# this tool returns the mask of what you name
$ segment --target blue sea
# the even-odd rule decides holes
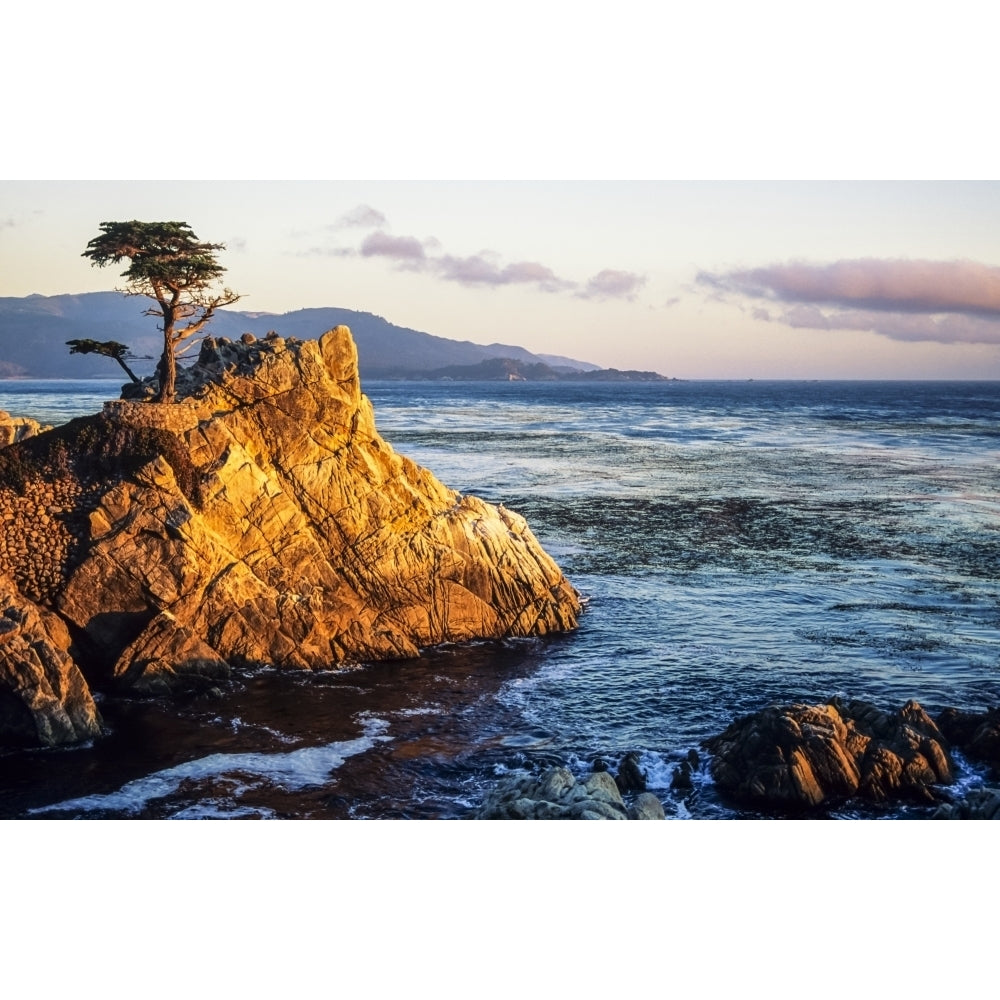
[[[712,783],[700,744],[739,716],[778,701],[822,702],[835,695],[866,699],[892,710],[913,697],[933,714],[947,705],[979,710],[1000,701],[1000,382],[885,382],[695,381],[633,384],[366,382],[382,436],[450,486],[520,512],[587,602],[579,630],[561,637],[435,648],[417,660],[311,674],[266,670],[236,678],[217,692],[178,701],[101,700],[110,736],[80,749],[0,754],[0,817],[295,818],[467,818],[503,774],[561,764],[583,776],[598,757],[614,765],[626,751],[636,751],[670,819],[751,817],[721,800]],[[0,382],[0,408],[54,424],[97,409],[121,384],[110,382]],[[692,793],[670,791],[672,769],[693,748],[702,756]],[[929,810],[907,806],[884,811],[851,807],[833,811],[830,818],[920,818]],[[963,762],[962,784],[974,787],[983,775]]]

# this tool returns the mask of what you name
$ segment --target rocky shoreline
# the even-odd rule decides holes
[[[347,327],[338,327],[314,342],[245,336],[241,342],[205,339],[197,364],[180,371],[175,404],[151,404],[152,380],[128,389],[129,398],[108,403],[103,413],[48,430],[10,419],[0,454],[0,619],[9,623],[0,634],[0,746],[59,745],[97,736],[100,721],[80,692],[161,694],[216,682],[235,669],[262,665],[305,670],[418,655],[421,648],[472,639],[539,636],[574,629],[580,609],[579,596],[518,514],[449,489],[381,439],[358,377],[356,348]],[[58,703],[71,724],[56,721]]]
[[[909,803],[935,808],[933,819],[1000,819],[1000,784],[956,792],[951,791],[963,766],[956,754],[987,768],[989,781],[1000,783],[1000,708],[974,713],[948,708],[932,719],[915,700],[890,713],[868,702],[833,699],[824,704],[774,705],[736,720],[722,733],[705,741],[701,749],[708,754],[706,766],[694,748],[673,767],[671,789],[682,801],[694,791],[693,773],[707,770],[720,798],[733,808],[780,816],[821,816],[851,805],[888,808]],[[664,804],[646,789],[646,777],[638,767],[638,754],[630,753],[623,757],[613,778],[599,759],[592,774],[579,780],[565,767],[548,768],[539,775],[516,774],[503,777],[473,816],[477,819],[588,819],[665,818]]]

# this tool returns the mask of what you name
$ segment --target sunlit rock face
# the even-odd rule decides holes
[[[235,664],[323,669],[353,661],[416,656],[421,647],[476,638],[543,635],[576,627],[578,595],[518,515],[446,488],[431,473],[396,453],[377,433],[370,403],[360,390],[355,347],[347,327],[337,327],[317,341],[295,342],[272,338],[244,343],[206,341],[197,364],[179,374],[177,402],[171,406],[126,399],[107,404],[104,414],[78,421],[0,452],[0,518],[6,518],[0,565],[27,598],[54,608],[68,622],[87,674],[149,691],[224,674]],[[34,530],[32,546],[20,543]]]
[[[69,654],[70,637],[65,625],[58,616],[38,607],[20,595],[9,579],[0,575],[0,746],[52,746],[88,740],[101,734],[100,718],[86,681]]]
[[[29,438],[49,428],[43,426],[33,419],[25,417],[13,417],[5,411],[0,410],[0,448]]]
[[[711,773],[720,791],[742,803],[755,806],[805,809],[838,804],[855,797],[875,803],[903,800],[935,802],[937,786],[950,784],[954,779],[948,744],[935,723],[914,700],[895,713],[885,713],[865,701],[834,699],[825,705],[776,705],[735,721],[725,732],[705,742],[712,754]]]

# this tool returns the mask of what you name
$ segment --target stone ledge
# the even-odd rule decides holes
[[[201,422],[201,412],[199,408],[185,403],[162,404],[121,400],[112,400],[104,403],[103,411],[105,416],[114,423],[131,427],[163,429],[178,433],[194,429]]]

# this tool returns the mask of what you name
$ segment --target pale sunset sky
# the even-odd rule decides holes
[[[910,14],[905,25],[877,6],[846,3],[819,43],[792,4],[765,3],[751,15],[738,5],[717,4],[661,20],[650,5],[625,2],[612,18],[585,4],[566,22],[566,6],[513,4],[494,17],[465,18],[461,37],[426,30],[467,7],[431,2],[417,14],[395,4],[339,16],[338,44],[295,2],[282,26],[230,25],[199,6],[202,29],[225,37],[229,63],[205,59],[207,78],[179,74],[152,105],[145,90],[119,84],[101,98],[72,82],[89,71],[93,54],[72,35],[91,23],[81,16],[64,30],[59,78],[32,92],[24,78],[42,79],[27,58],[6,74],[30,103],[17,102],[6,134],[19,137],[0,180],[0,296],[113,290],[117,271],[93,269],[80,254],[103,220],[186,220],[202,240],[226,243],[227,284],[245,295],[238,308],[266,313],[330,305],[375,313],[394,323],[449,338],[508,343],[613,367],[649,369],[680,378],[1000,378],[1000,181],[967,179],[997,174],[995,152],[973,95],[986,93],[992,59],[970,23],[960,58],[942,51],[938,19]],[[644,180],[648,177],[800,177],[807,180]],[[891,35],[897,61],[888,77],[879,32]],[[922,53],[933,44],[939,69],[928,75]],[[852,16],[864,13],[865,33],[852,32]]]
[[[0,292],[7,297],[114,289],[116,269],[94,269],[80,254],[102,220],[187,220],[202,239],[226,243],[227,284],[246,295],[238,308],[278,313],[304,307],[336,306],[376,313],[395,323],[454,339],[520,344],[534,351],[566,355],[609,367],[650,369],[683,378],[1000,378],[1000,182],[985,182],[375,181],[109,181],[7,181],[0,184]]]

